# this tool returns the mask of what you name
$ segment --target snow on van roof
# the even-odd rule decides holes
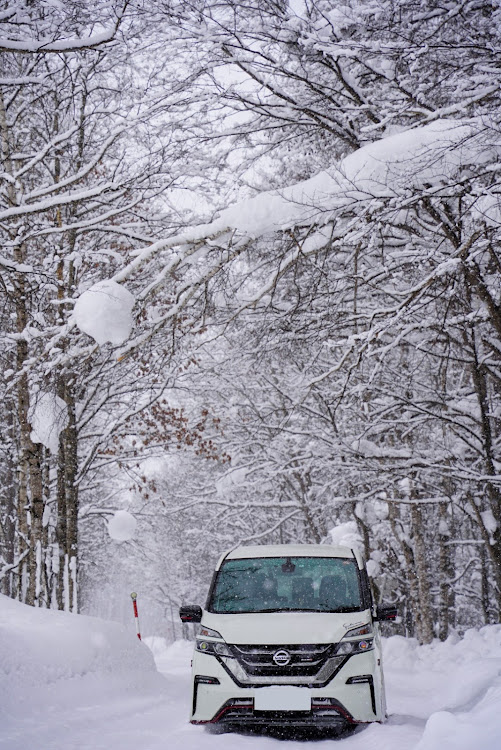
[[[239,546],[229,551],[220,558],[217,568],[219,568],[224,559],[237,559],[267,557],[286,557],[290,556],[315,557],[326,557],[351,558],[355,557],[360,564],[355,551],[349,547],[343,546],[308,544],[285,544],[281,545],[269,545]]]

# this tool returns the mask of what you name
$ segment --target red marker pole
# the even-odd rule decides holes
[[[134,616],[136,623],[137,636],[140,641],[141,639],[140,629],[139,622],[138,614],[137,601],[137,593],[132,591],[131,595],[133,606]]]

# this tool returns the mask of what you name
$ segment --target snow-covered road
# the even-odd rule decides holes
[[[116,696],[97,685],[94,701],[91,686],[81,694],[67,695],[62,706],[48,701],[39,710],[31,711],[28,704],[24,706],[25,714],[15,722],[0,729],[0,749],[8,750],[196,750],[232,750],[237,746],[243,750],[261,750],[277,746],[278,738],[238,734],[213,735],[202,727],[191,726],[187,721],[189,701],[189,651],[180,643],[178,648],[172,649],[157,660],[163,676],[142,687],[140,695],[124,696],[120,690]],[[423,731],[425,721],[394,716],[387,725],[365,728],[342,740],[342,746],[350,750],[394,749],[409,750],[415,747]],[[305,743],[288,739],[287,744],[305,749]],[[315,745],[330,740],[316,740]]]
[[[352,734],[335,739],[298,740],[248,734],[214,734],[188,723],[190,644],[181,641],[167,648],[161,638],[149,641],[155,656],[157,671],[150,650],[123,627],[94,618],[27,608],[0,595],[0,750],[211,750],[268,750],[281,747],[319,747],[333,741],[342,750],[500,750],[501,738],[501,624],[466,633],[465,638],[420,647],[415,642],[394,636],[385,642],[385,669],[390,717],[386,724],[360,727]]]

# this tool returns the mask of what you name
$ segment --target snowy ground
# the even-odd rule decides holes
[[[305,745],[320,747],[333,742],[344,750],[499,750],[501,743],[501,624],[466,633],[465,639],[421,647],[401,637],[389,638],[385,645],[385,667],[390,717],[386,725],[371,725],[345,737],[304,742],[241,734],[210,735],[205,729],[188,725],[190,645],[181,641],[166,649],[163,639],[149,639],[151,650],[139,642],[131,629],[93,618],[29,608],[0,595],[0,750],[182,750],[277,750],[285,746],[305,749]]]

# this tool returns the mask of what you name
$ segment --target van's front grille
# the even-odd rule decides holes
[[[273,676],[308,677],[315,676],[332,656],[335,646],[331,644],[308,644],[279,646],[275,645],[239,645],[230,646],[234,656],[248,675],[259,676]]]

